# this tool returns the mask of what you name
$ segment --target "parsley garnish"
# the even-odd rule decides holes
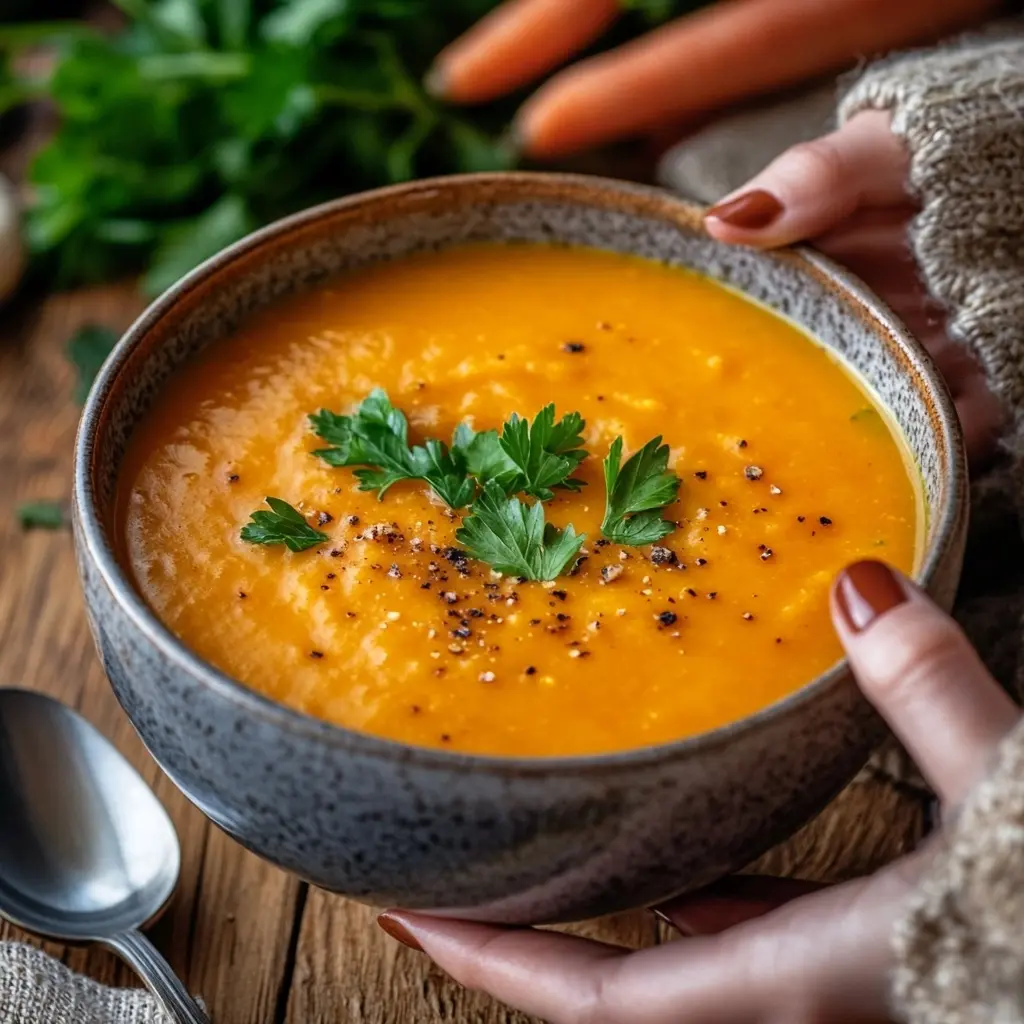
[[[38,529],[57,530],[64,526],[66,522],[65,508],[61,503],[50,501],[34,501],[20,505],[16,510],[16,514],[20,527],[24,530]]]
[[[655,543],[673,531],[675,524],[661,517],[661,510],[676,499],[680,483],[679,477],[667,469],[669,446],[661,444],[661,436],[655,437],[621,465],[623,441],[619,435],[613,442],[604,463],[606,490],[606,507],[601,529],[606,538],[618,544],[640,546]]]
[[[502,447],[498,431],[491,430],[476,432],[464,422],[456,428],[453,438],[453,450],[460,452],[466,463],[467,473],[484,483],[492,479],[498,481],[507,493],[511,493],[519,476],[519,471]]]
[[[567,569],[575,560],[586,538],[584,534],[577,534],[571,525],[562,530],[546,522],[542,503],[526,505],[517,498],[508,498],[500,483],[491,479],[473,505],[470,514],[456,533],[456,537],[472,557],[487,563],[497,571],[536,581],[553,580]]]
[[[456,536],[471,556],[498,571],[533,581],[551,581],[575,564],[586,537],[569,525],[562,530],[546,522],[542,502],[554,497],[554,487],[578,491],[584,483],[571,475],[588,454],[582,447],[585,422],[577,411],[556,420],[554,404],[547,405],[530,421],[514,413],[499,431],[475,432],[465,423],[456,429],[450,447],[434,438],[410,447],[407,416],[393,406],[385,390],[375,388],[350,416],[323,409],[309,417],[314,432],[329,445],[312,453],[332,467],[355,467],[361,490],[377,492],[379,501],[394,483],[406,479],[424,480],[451,509],[469,508]],[[661,518],[661,510],[676,499],[681,480],[667,468],[669,449],[658,435],[622,464],[623,438],[614,439],[604,465],[607,494],[602,534],[618,544],[640,546],[655,543],[674,530],[676,524]],[[301,514],[283,500],[267,497],[271,511],[255,511],[241,538],[252,543],[284,544],[292,551],[302,551],[328,539],[326,535],[310,527]],[[519,491],[539,500],[529,505],[514,495]]]
[[[327,535],[311,527],[299,511],[286,502],[278,498],[267,497],[266,502],[272,511],[258,510],[251,513],[251,522],[241,529],[241,539],[250,543],[267,545],[284,544],[291,552],[301,552],[328,540]]]
[[[588,455],[582,447],[585,422],[577,411],[570,413],[555,422],[555,404],[549,404],[538,413],[532,423],[514,413],[504,424],[500,435],[494,430],[476,433],[464,425],[457,429],[453,445],[464,453],[469,472],[481,481],[496,480],[508,495],[521,492],[544,501],[554,497],[554,487],[578,492],[585,483],[570,476]]]
[[[442,442],[430,439],[422,446],[409,447],[406,415],[393,406],[384,390],[375,388],[351,416],[340,415],[325,409],[309,417],[316,434],[331,445],[312,452],[329,465],[338,467],[359,466],[355,473],[363,491],[376,491],[379,501],[394,483],[407,479],[421,479],[428,483],[438,496],[454,510],[472,503],[476,490],[475,481],[468,475],[465,454],[457,445],[451,450]]]

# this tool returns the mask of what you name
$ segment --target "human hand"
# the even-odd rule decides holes
[[[850,269],[878,293],[931,353],[949,386],[961,420],[971,464],[977,467],[992,455],[1005,418],[1005,410],[990,390],[981,367],[968,350],[947,337],[945,312],[929,298],[908,243],[908,233],[916,208],[907,190],[910,157],[890,129],[890,115],[883,111],[865,111],[850,119],[838,132],[788,150],[746,185],[708,210],[705,220],[708,231],[721,241],[770,248],[805,240]]]
[[[539,157],[561,156],[628,136],[672,127],[732,102],[754,97],[847,67],[865,56],[938,39],[949,32],[982,22],[999,8],[1002,0],[740,0],[720,0],[712,6],[686,16],[620,48],[581,61],[552,77],[525,103],[515,122],[515,136],[528,154]],[[620,0],[508,0],[440,54],[427,81],[434,94],[458,104],[491,100],[537,80],[597,40],[629,4]]]
[[[745,1024],[819,1024],[826,1021],[863,1022],[887,1020],[887,982],[891,966],[890,936],[903,904],[930,855],[926,848],[863,880],[804,895],[805,885],[752,878],[733,880],[665,907],[663,913],[692,938],[635,952],[547,931],[496,928],[395,911],[384,913],[379,922],[393,937],[425,952],[458,981],[555,1024]],[[955,806],[986,771],[995,746],[1016,725],[1020,712],[987,672],[959,628],[914,586],[878,562],[862,562],[841,573],[833,590],[833,618],[861,687],[896,732],[944,802]]]

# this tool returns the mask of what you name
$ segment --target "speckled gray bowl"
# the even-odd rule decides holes
[[[422,908],[511,923],[577,919],[661,900],[743,866],[815,814],[861,767],[882,730],[841,664],[793,695],[744,721],[694,739],[613,755],[551,759],[487,758],[405,746],[325,724],[263,698],[199,660],[164,627],[135,592],[111,545],[115,481],[127,438],[168,376],[246,316],[282,296],[372,261],[465,240],[557,240],[637,254],[702,269],[806,326],[859,370],[901,426],[921,470],[928,514],[926,544],[918,576],[941,604],[950,605],[959,574],[966,521],[966,471],[955,413],[936,370],[918,345],[859,284],[808,251],[759,254],[714,243],[702,233],[698,209],[657,190],[589,178],[512,173],[428,181],[341,200],[272,225],[207,262],[149,308],[125,336],[100,375],[84,412],[76,454],[75,527],[79,565],[98,648],[117,697],[160,766],[199,808],[242,845],[316,884],[367,902]]]

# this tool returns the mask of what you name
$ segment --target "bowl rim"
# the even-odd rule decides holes
[[[423,179],[343,196],[284,217],[246,236],[206,260],[148,305],[121,337],[100,371],[84,406],[75,442],[73,501],[75,541],[80,557],[87,557],[109,593],[136,630],[167,659],[196,682],[269,725],[338,750],[356,750],[364,756],[415,763],[424,768],[453,771],[468,769],[492,774],[537,777],[599,773],[614,767],[629,768],[683,759],[715,749],[791,715],[849,678],[849,666],[844,657],[795,691],[737,721],[692,736],[648,746],[593,754],[533,756],[468,753],[404,743],[335,724],[271,699],[214,667],[189,649],[152,611],[120,564],[107,539],[92,480],[93,457],[102,410],[131,353],[154,326],[174,310],[180,300],[212,274],[267,245],[340,213],[374,202],[406,199],[450,188],[495,185],[519,187],[528,201],[531,185],[560,186],[577,193],[576,201],[583,203],[586,192],[651,200],[692,214],[700,205],[659,187],[581,174],[516,171],[453,175]],[[859,308],[907,355],[923,390],[935,408],[945,454],[946,502],[933,518],[934,534],[912,579],[927,588],[956,542],[964,510],[967,469],[962,431],[951,395],[931,356],[891,310],[854,275],[807,245],[764,254],[769,258],[786,258],[823,276],[855,316]]]

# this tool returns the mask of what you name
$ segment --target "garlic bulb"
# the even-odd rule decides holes
[[[6,177],[0,174],[0,302],[8,298],[15,289],[21,277],[25,262],[25,252],[21,234],[19,205],[17,193]]]

